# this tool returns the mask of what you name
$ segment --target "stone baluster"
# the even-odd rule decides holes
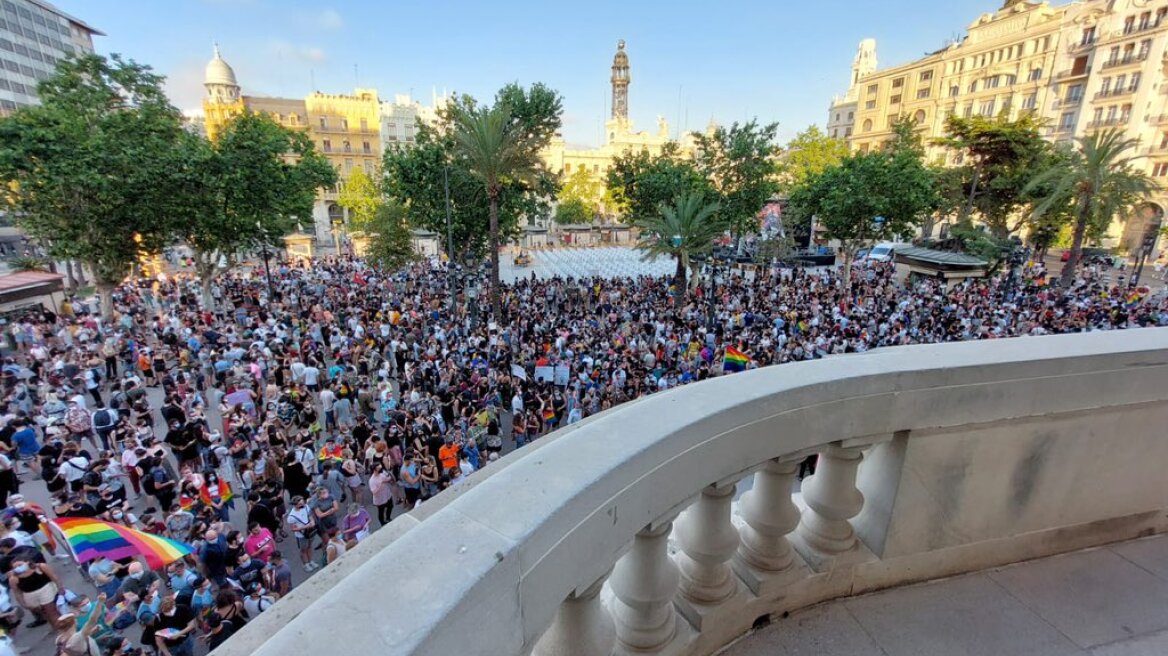
[[[582,591],[575,591],[560,605],[553,623],[537,643],[532,653],[533,656],[611,656],[615,643],[615,632],[612,618],[600,602],[599,594],[610,572],[606,572],[604,576]]]
[[[714,604],[724,601],[737,590],[737,581],[728,564],[739,543],[739,535],[731,520],[731,503],[735,490],[735,482],[712,485],[703,489],[697,501],[682,514],[676,525],[676,536],[682,552],[678,558],[681,577],[681,592],[686,599],[697,604]]]
[[[856,486],[857,470],[863,455],[860,447],[845,448],[831,444],[820,452],[815,474],[803,480],[802,495],[807,507],[794,534],[809,551],[803,554],[816,569],[822,569],[827,561],[851,560],[852,556],[861,550],[854,530],[848,520],[858,514],[863,507],[864,497]]]
[[[773,459],[754,475],[752,488],[740,500],[740,513],[746,524],[741,530],[741,541],[736,555],[735,568],[755,594],[763,594],[762,587],[768,582],[780,585],[802,574],[806,570],[795,554],[786,536],[799,525],[800,511],[792,500],[792,491],[800,461],[785,462]]]
[[[680,579],[677,566],[668,554],[668,536],[672,527],[672,520],[648,526],[636,535],[631,550],[618,561],[614,568],[610,583],[614,598],[611,604],[616,636],[620,645],[634,651],[650,652],[663,650],[677,635],[677,618],[673,603]]]

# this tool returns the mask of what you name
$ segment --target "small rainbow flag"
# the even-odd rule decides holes
[[[226,481],[220,480],[218,483],[218,492],[219,500],[224,503],[230,501],[233,497],[233,493],[230,486]],[[204,485],[200,491],[200,499],[206,506],[211,506],[213,501],[208,485]]]
[[[550,409],[545,409],[542,414],[543,419],[546,421],[550,421],[554,420],[556,416],[554,410]]]
[[[723,371],[742,372],[751,360],[748,356],[732,346],[726,346],[723,364]]]
[[[187,544],[117,524],[89,518],[66,517],[49,520],[62,533],[72,550],[78,563],[84,563],[102,556],[115,560],[142,555],[151,569],[159,569],[193,552],[193,548]]]

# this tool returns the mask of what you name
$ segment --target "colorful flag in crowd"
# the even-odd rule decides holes
[[[159,569],[193,552],[193,548],[185,543],[113,523],[89,518],[62,517],[50,521],[62,533],[79,563],[84,563],[102,556],[115,560],[142,555],[151,569]]]
[[[553,409],[545,409],[542,414],[543,419],[546,421],[551,421],[555,419],[556,415]]]
[[[723,371],[740,372],[744,370],[750,361],[749,357],[734,347],[726,346],[723,364]]]
[[[217,489],[219,500],[222,502],[230,501],[233,497],[233,493],[230,486],[226,481],[219,480]],[[213,501],[208,485],[204,485],[200,491],[200,500],[206,505],[211,506]]]

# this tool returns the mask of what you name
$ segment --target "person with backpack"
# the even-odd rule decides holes
[[[144,461],[138,466],[145,473],[142,478],[143,489],[146,494],[156,497],[160,508],[170,508],[174,502],[176,494],[176,482],[157,457],[149,457],[148,462]]]
[[[92,427],[93,431],[101,441],[103,450],[111,450],[111,445],[110,436],[114,431],[120,419],[119,414],[107,406],[99,402],[95,411],[92,416]]]

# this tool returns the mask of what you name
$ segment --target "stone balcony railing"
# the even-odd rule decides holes
[[[1168,330],[1148,329],[896,348],[769,368],[714,379],[628,403],[555,433],[473,475],[465,486],[440,495],[379,531],[254,620],[216,652],[219,656],[310,654],[511,655],[710,654],[777,614],[831,599],[1168,530],[1168,439]],[[799,462],[817,453],[817,471],[796,487]]]

